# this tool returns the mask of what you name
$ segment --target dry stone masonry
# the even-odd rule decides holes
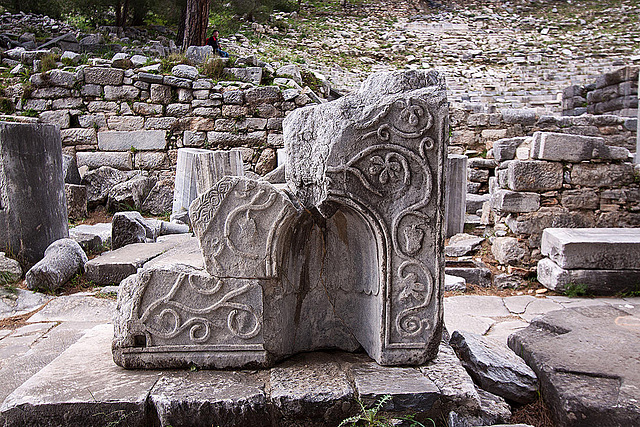
[[[121,283],[113,352],[116,363],[128,368],[184,367],[193,364],[210,368],[266,366],[294,353],[333,347],[351,352],[361,347],[381,365],[422,364],[436,356],[442,332],[442,310],[444,219],[444,177],[448,135],[448,109],[444,81],[436,72],[412,71],[371,75],[360,91],[332,103],[297,110],[285,119],[287,186],[233,176],[224,178],[190,204],[190,218],[201,248],[204,263],[195,259],[188,265],[162,265],[146,268]]]
[[[569,116],[578,116],[585,113],[594,114],[608,114],[629,117],[637,117],[638,105],[638,66],[628,66],[599,76],[594,83],[586,85],[573,85],[563,90],[562,114]]]
[[[516,263],[528,260],[530,254],[532,262],[540,259],[540,240],[544,229],[552,227],[588,228],[625,227],[640,227],[640,192],[630,154],[626,148],[607,145],[603,138],[546,132],[536,132],[532,137],[524,139],[507,139],[494,142],[494,152],[499,153],[500,161],[496,169],[496,176],[490,179],[491,196],[483,210],[491,209],[498,223],[503,221],[518,238],[500,237],[493,254],[506,263]],[[507,254],[520,253],[515,258]]]

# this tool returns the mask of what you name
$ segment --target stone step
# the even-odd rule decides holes
[[[130,275],[135,274],[137,270],[149,261],[192,238],[191,234],[179,234],[177,235],[162,236],[157,242],[151,243],[137,243],[128,245],[115,250],[106,252],[91,260],[85,264],[85,277],[89,280],[98,285],[106,285],[117,284]]]
[[[640,269],[640,228],[548,228],[543,231],[541,247],[542,254],[547,256],[563,269],[618,270],[635,270]]]
[[[98,425],[185,425],[185,419],[193,426],[270,425],[290,425],[295,422],[305,425],[331,425],[359,411],[357,396],[368,406],[388,394],[392,396],[385,408],[393,413],[413,413],[420,417],[436,417],[453,410],[472,414],[480,412],[480,400],[471,380],[450,347],[443,343],[438,357],[426,365],[414,368],[379,366],[365,355],[339,352],[316,352],[299,355],[269,370],[255,371],[183,371],[125,370],[114,364],[111,353],[112,325],[102,324],[90,329],[86,334],[54,360],[12,392],[0,407],[0,424],[11,425],[54,425],[77,426]]]
[[[537,263],[537,278],[539,282],[547,288],[559,292],[564,292],[568,290],[573,286],[578,286],[583,287],[585,292],[591,295],[614,295],[630,291],[637,291],[640,283],[640,268],[635,270],[581,269],[565,269],[561,267],[552,260],[548,258],[544,258]]]

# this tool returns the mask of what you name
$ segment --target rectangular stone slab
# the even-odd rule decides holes
[[[428,410],[440,396],[440,391],[434,383],[417,369],[413,368],[389,367],[384,367],[372,362],[355,365],[350,369],[361,400],[370,406],[386,395],[391,395],[392,397],[384,409],[393,409],[397,406],[404,409],[421,410]]]
[[[340,422],[347,414],[342,408],[350,406],[344,404],[352,401],[354,393],[345,373],[335,361],[331,360],[331,356],[323,353],[313,353],[305,356],[298,357],[293,361],[272,369],[270,374],[271,394],[271,400],[279,418],[292,419],[324,417],[326,421]]]
[[[244,372],[218,371],[219,372],[207,371],[184,372],[165,372],[151,392],[150,399],[157,412],[161,426],[177,426],[182,425],[203,426],[270,425],[270,417],[267,406],[264,381],[261,380],[261,376]]]
[[[640,269],[640,229],[634,228],[578,228],[574,229],[564,228],[548,228],[543,231],[541,249],[542,253],[551,259],[564,269],[631,270]]]
[[[190,238],[187,234],[184,238],[173,239],[162,242],[150,243],[139,243],[128,245],[113,251],[106,252],[91,260],[85,264],[85,274],[87,279],[99,285],[104,285],[117,284],[125,278],[132,274],[136,273],[137,269],[141,267],[147,262]]]
[[[614,295],[623,292],[640,290],[640,268],[635,270],[606,270],[584,269],[564,269],[549,258],[545,258],[538,262],[537,271],[537,278],[539,282],[549,289],[559,292],[564,292],[573,285],[577,285],[584,286],[586,291],[590,294],[599,295]]]
[[[100,325],[95,327],[52,362],[10,394],[0,408],[0,412],[8,425],[59,425],[84,427],[95,425],[110,425],[115,422],[122,426],[151,425],[147,406],[147,397],[160,374],[153,371],[127,371],[115,365],[111,358],[110,347],[113,331],[111,325]]]
[[[159,150],[164,149],[166,144],[165,135],[165,131],[159,130],[138,130],[136,131],[109,131],[99,132],[97,136],[99,149],[105,151],[128,151],[132,149],[139,150]]]

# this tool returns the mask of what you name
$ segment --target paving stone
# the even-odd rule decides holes
[[[621,310],[608,305],[600,305],[555,311],[533,321],[530,326],[509,337],[509,346],[533,368],[541,382],[542,396],[551,409],[555,423],[565,426],[606,425],[638,425],[640,421],[640,364],[637,356],[640,351],[640,330],[638,326],[640,307]]]
[[[25,290],[20,288],[16,288],[15,291],[10,291],[6,288],[0,288],[0,319],[21,315],[31,312],[41,307],[53,298],[52,296]]]
[[[547,256],[561,267],[565,269],[606,269],[611,270],[626,269],[631,270],[638,269],[638,259],[640,259],[640,229],[626,228],[605,228],[589,229],[548,228],[543,231],[541,248],[542,254]]]
[[[531,303],[536,300],[536,296],[526,295],[519,295],[517,296],[511,296],[503,298],[504,304],[507,309],[512,313],[517,315],[525,313],[527,306]]]
[[[338,422],[348,414],[354,397],[354,391],[344,371],[342,371],[337,363],[332,361],[329,355],[321,353],[313,353],[297,356],[290,362],[274,368],[270,371],[271,400],[278,418],[288,420],[320,419],[327,423]]]
[[[515,332],[527,327],[529,324],[529,322],[514,319],[512,320],[502,320],[501,320],[492,325],[491,329],[484,335],[487,338],[495,341],[503,345],[507,345],[508,337]]]
[[[65,322],[57,327],[55,323],[46,322],[29,325],[19,329],[35,328],[44,332],[32,334],[30,339],[25,340],[23,336],[16,339],[23,342],[17,346],[15,341],[9,336],[0,341],[0,356],[6,363],[0,364],[0,402],[31,377],[48,364],[74,343],[89,329],[97,325],[96,323],[88,322]],[[0,414],[0,423],[3,419],[2,413]]]
[[[149,396],[160,421],[160,426],[206,426],[271,425],[264,382],[259,376],[244,372],[200,371],[198,372],[165,372],[154,386]]]
[[[507,347],[496,343],[479,335],[464,331],[455,331],[451,336],[450,343],[462,361],[463,365],[478,384],[485,390],[509,400],[524,404],[534,401],[537,397],[537,379],[535,373],[515,354]]]
[[[113,331],[111,325],[100,325],[92,329],[53,361],[11,393],[0,407],[0,412],[8,425],[58,425],[62,419],[65,426],[107,425],[112,422],[125,426],[150,425],[152,419],[147,402],[148,395],[161,373],[153,371],[126,371],[114,364],[111,358],[110,347]]]
[[[495,296],[467,296],[456,296],[445,299],[445,313],[448,311],[453,314],[462,314],[464,313],[476,316],[485,316],[490,317],[509,316],[510,314],[504,305],[502,298]]]
[[[152,243],[139,243],[128,245],[113,251],[106,252],[91,260],[85,264],[85,277],[90,280],[99,285],[117,284],[125,278],[132,274],[136,273],[137,269],[143,266],[143,264],[165,252],[178,244],[174,239],[169,241]]]
[[[77,321],[88,321],[106,323],[111,323],[116,305],[115,301],[89,296],[79,296],[76,294],[72,295],[58,297],[52,300],[41,310],[28,319],[28,323],[57,321],[58,322]]]

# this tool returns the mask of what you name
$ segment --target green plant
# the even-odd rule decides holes
[[[190,61],[186,57],[184,54],[175,53],[171,53],[165,58],[161,58],[161,71],[164,73],[169,73],[174,66],[179,64],[192,65]]]
[[[392,399],[392,395],[385,395],[378,400],[371,408],[367,409],[359,399],[357,401],[360,407],[360,413],[345,419],[340,423],[338,427],[350,425],[351,426],[376,427],[391,427],[396,425],[397,421],[407,421],[411,427],[427,427],[415,419],[413,415],[389,417],[381,413],[382,408],[388,401]],[[435,423],[432,419],[428,419],[433,425],[435,427]]]
[[[569,283],[566,287],[564,291],[564,295],[568,297],[576,297],[585,296],[589,295],[589,291],[587,285],[583,283]]]
[[[15,111],[15,106],[11,100],[11,99],[3,97],[0,97],[0,112],[6,114],[13,114]]]
[[[54,54],[47,54],[41,58],[40,67],[40,72],[44,73],[45,72],[58,68],[57,61],[59,58],[59,56]]]
[[[219,58],[211,58],[204,63],[201,68],[201,73],[215,81],[220,80],[223,75],[223,70],[225,66],[225,61]]]
[[[18,289],[15,285],[7,284],[5,284],[2,289],[7,293],[13,295],[17,295],[18,291],[17,289]]]
[[[22,116],[31,117],[38,117],[39,115],[39,114],[36,110],[32,109],[27,109],[22,112]]]

